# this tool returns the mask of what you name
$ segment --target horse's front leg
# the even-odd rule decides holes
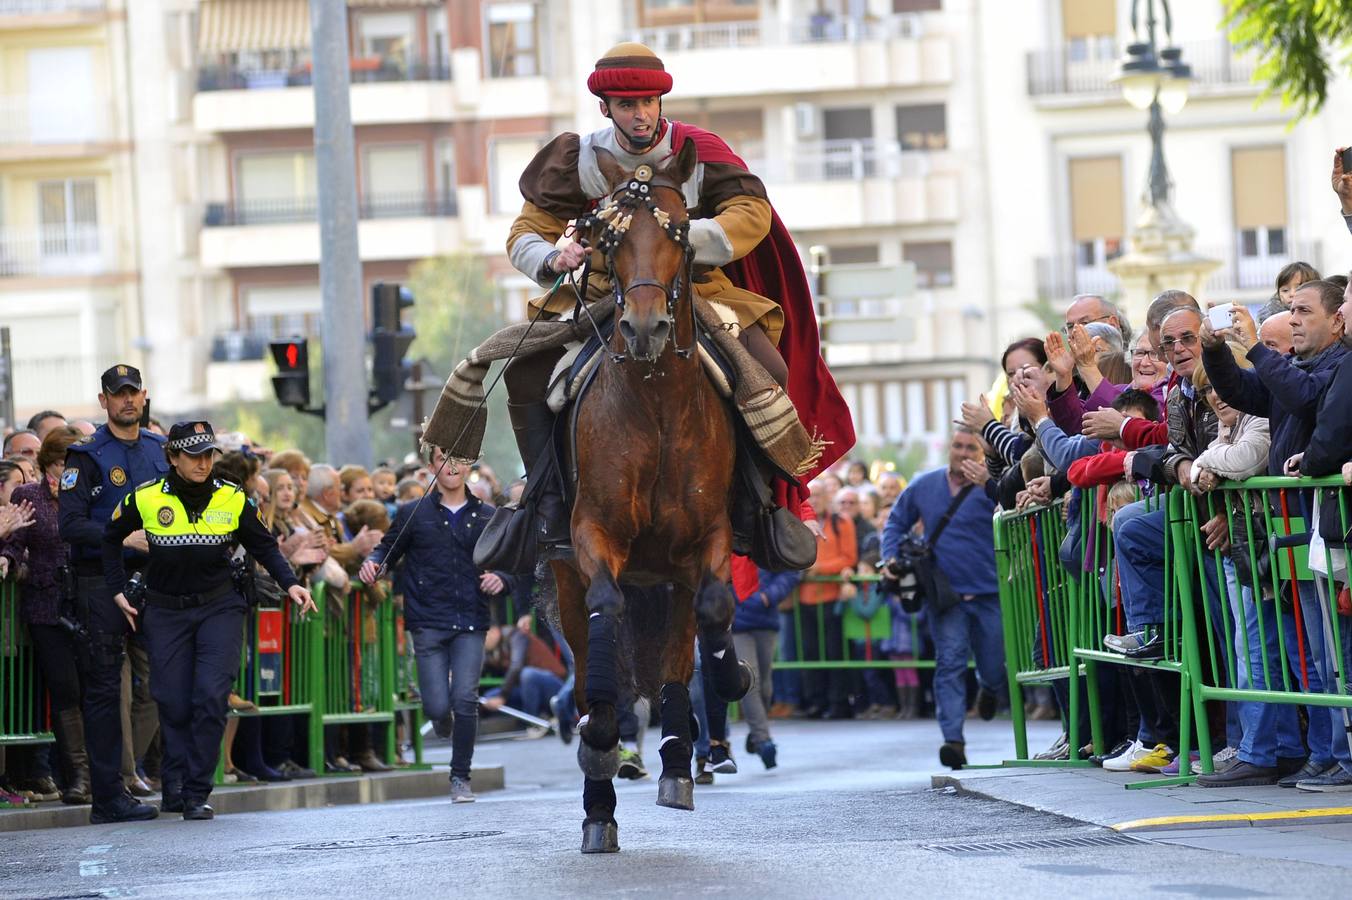
[[[622,548],[596,524],[585,520],[573,529],[577,565],[588,585],[585,596],[587,620],[587,650],[585,684],[585,698],[587,713],[579,727],[579,764],[588,779],[609,780],[616,775],[619,763],[618,747],[619,737],[616,707],[619,696],[618,636],[619,618],[623,610],[623,596],[618,583],[618,575],[627,556],[627,548]]]
[[[752,688],[754,677],[750,667],[738,662],[731,635],[731,628],[737,601],[730,587],[730,559],[731,531],[729,527],[716,533],[706,546],[704,554],[704,569],[695,597],[694,608],[698,629],[702,665],[709,676],[718,698],[727,702],[739,701]]]
[[[659,751],[663,766],[658,785],[657,805],[675,809],[693,810],[694,806],[691,767],[694,739],[697,728],[692,711],[688,687],[694,668],[693,652],[695,625],[692,607],[694,593],[687,587],[676,583],[672,590],[672,609],[670,633],[667,637],[662,658],[662,684],[660,692],[660,715],[662,735]]]

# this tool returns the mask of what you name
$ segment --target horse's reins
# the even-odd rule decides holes
[[[560,274],[549,291],[545,294],[518,342],[479,402],[474,411],[466,420],[459,433],[452,443],[452,447],[457,446],[476,416],[486,404],[488,398],[504,376],[508,365],[516,356],[531,330],[543,312],[548,298],[558,291],[567,275]],[[379,580],[388,570],[385,560],[393,553],[412,521],[414,515],[432,491],[428,489],[415,503],[413,510],[401,528],[385,557],[378,566],[375,580]],[[451,459],[443,447],[443,460],[432,474],[432,485],[435,486],[437,476]]]
[[[659,207],[653,197],[653,188],[665,188],[683,195],[682,186],[646,165],[639,165],[628,180],[613,191],[596,210],[576,221],[577,231],[602,228],[595,247],[604,254],[618,313],[623,312],[628,294],[636,288],[645,286],[659,288],[666,298],[667,311],[674,323],[676,305],[693,284],[694,250],[689,241],[690,219],[674,224],[669,213]],[[649,211],[668,238],[680,246],[684,263],[668,285],[650,279],[638,279],[622,287],[615,268],[614,255],[631,226],[633,217],[641,208]],[[603,346],[606,342],[585,304],[585,291],[590,272],[590,260],[584,264],[577,291],[576,318],[586,314]],[[690,303],[691,344],[684,348],[678,345],[674,327],[669,338],[678,356],[688,360],[697,346],[698,336],[694,306]],[[613,362],[621,362],[628,358],[628,353],[611,351],[610,356]]]

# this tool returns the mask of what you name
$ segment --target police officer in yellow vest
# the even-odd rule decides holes
[[[117,508],[104,534],[103,563],[107,587],[134,630],[142,627],[149,652],[152,691],[159,708],[164,745],[162,810],[182,813],[184,819],[211,819],[215,813],[207,803],[223,738],[229,691],[238,670],[247,604],[234,585],[229,560],[233,544],[240,543],[306,612],[315,608],[309,593],[299,582],[241,486],[210,477],[218,449],[211,424],[192,420],[173,425],[164,448],[171,468],[165,477],[138,486]],[[144,574],[144,605],[139,612],[128,600],[122,551],[125,536],[144,528],[150,555]]]

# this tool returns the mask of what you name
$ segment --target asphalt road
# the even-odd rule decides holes
[[[476,804],[454,806],[443,799],[226,816],[201,824],[171,816],[146,824],[22,832],[0,836],[0,897],[240,897],[357,896],[522,897],[722,895],[733,897],[1159,897],[1347,896],[1345,870],[1144,842],[1095,846],[952,848],[977,843],[1116,838],[1106,831],[1022,808],[928,789],[938,741],[934,723],[850,722],[778,724],[782,764],[769,773],[754,759],[740,760],[743,772],[696,791],[696,812],[657,808],[655,779],[619,785],[621,854],[583,857],[579,852],[581,780],[571,753],[554,739],[484,743],[477,760],[506,765],[507,790],[482,795]],[[993,763],[1011,747],[1007,722],[969,723],[969,756]],[[1053,736],[1042,722],[1034,743],[1048,744]],[[650,732],[645,758],[656,762],[655,740]],[[445,746],[435,746],[429,755],[446,759]]]

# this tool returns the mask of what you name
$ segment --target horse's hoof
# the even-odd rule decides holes
[[[601,781],[609,781],[616,777],[620,763],[619,749],[618,745],[612,747],[607,750],[599,750],[591,746],[584,740],[580,740],[578,750],[578,761],[580,769],[586,778]]]
[[[664,776],[659,779],[657,805],[664,807],[690,811],[694,811],[694,781],[688,776]]]
[[[740,687],[736,697],[729,698],[729,702],[737,701],[743,698],[755,687],[756,677],[755,672],[747,661],[738,659],[738,665],[740,676]]]
[[[583,822],[583,836],[581,850],[582,854],[609,853],[617,853],[620,849],[618,838],[618,828],[617,823],[611,821],[599,822]]]

